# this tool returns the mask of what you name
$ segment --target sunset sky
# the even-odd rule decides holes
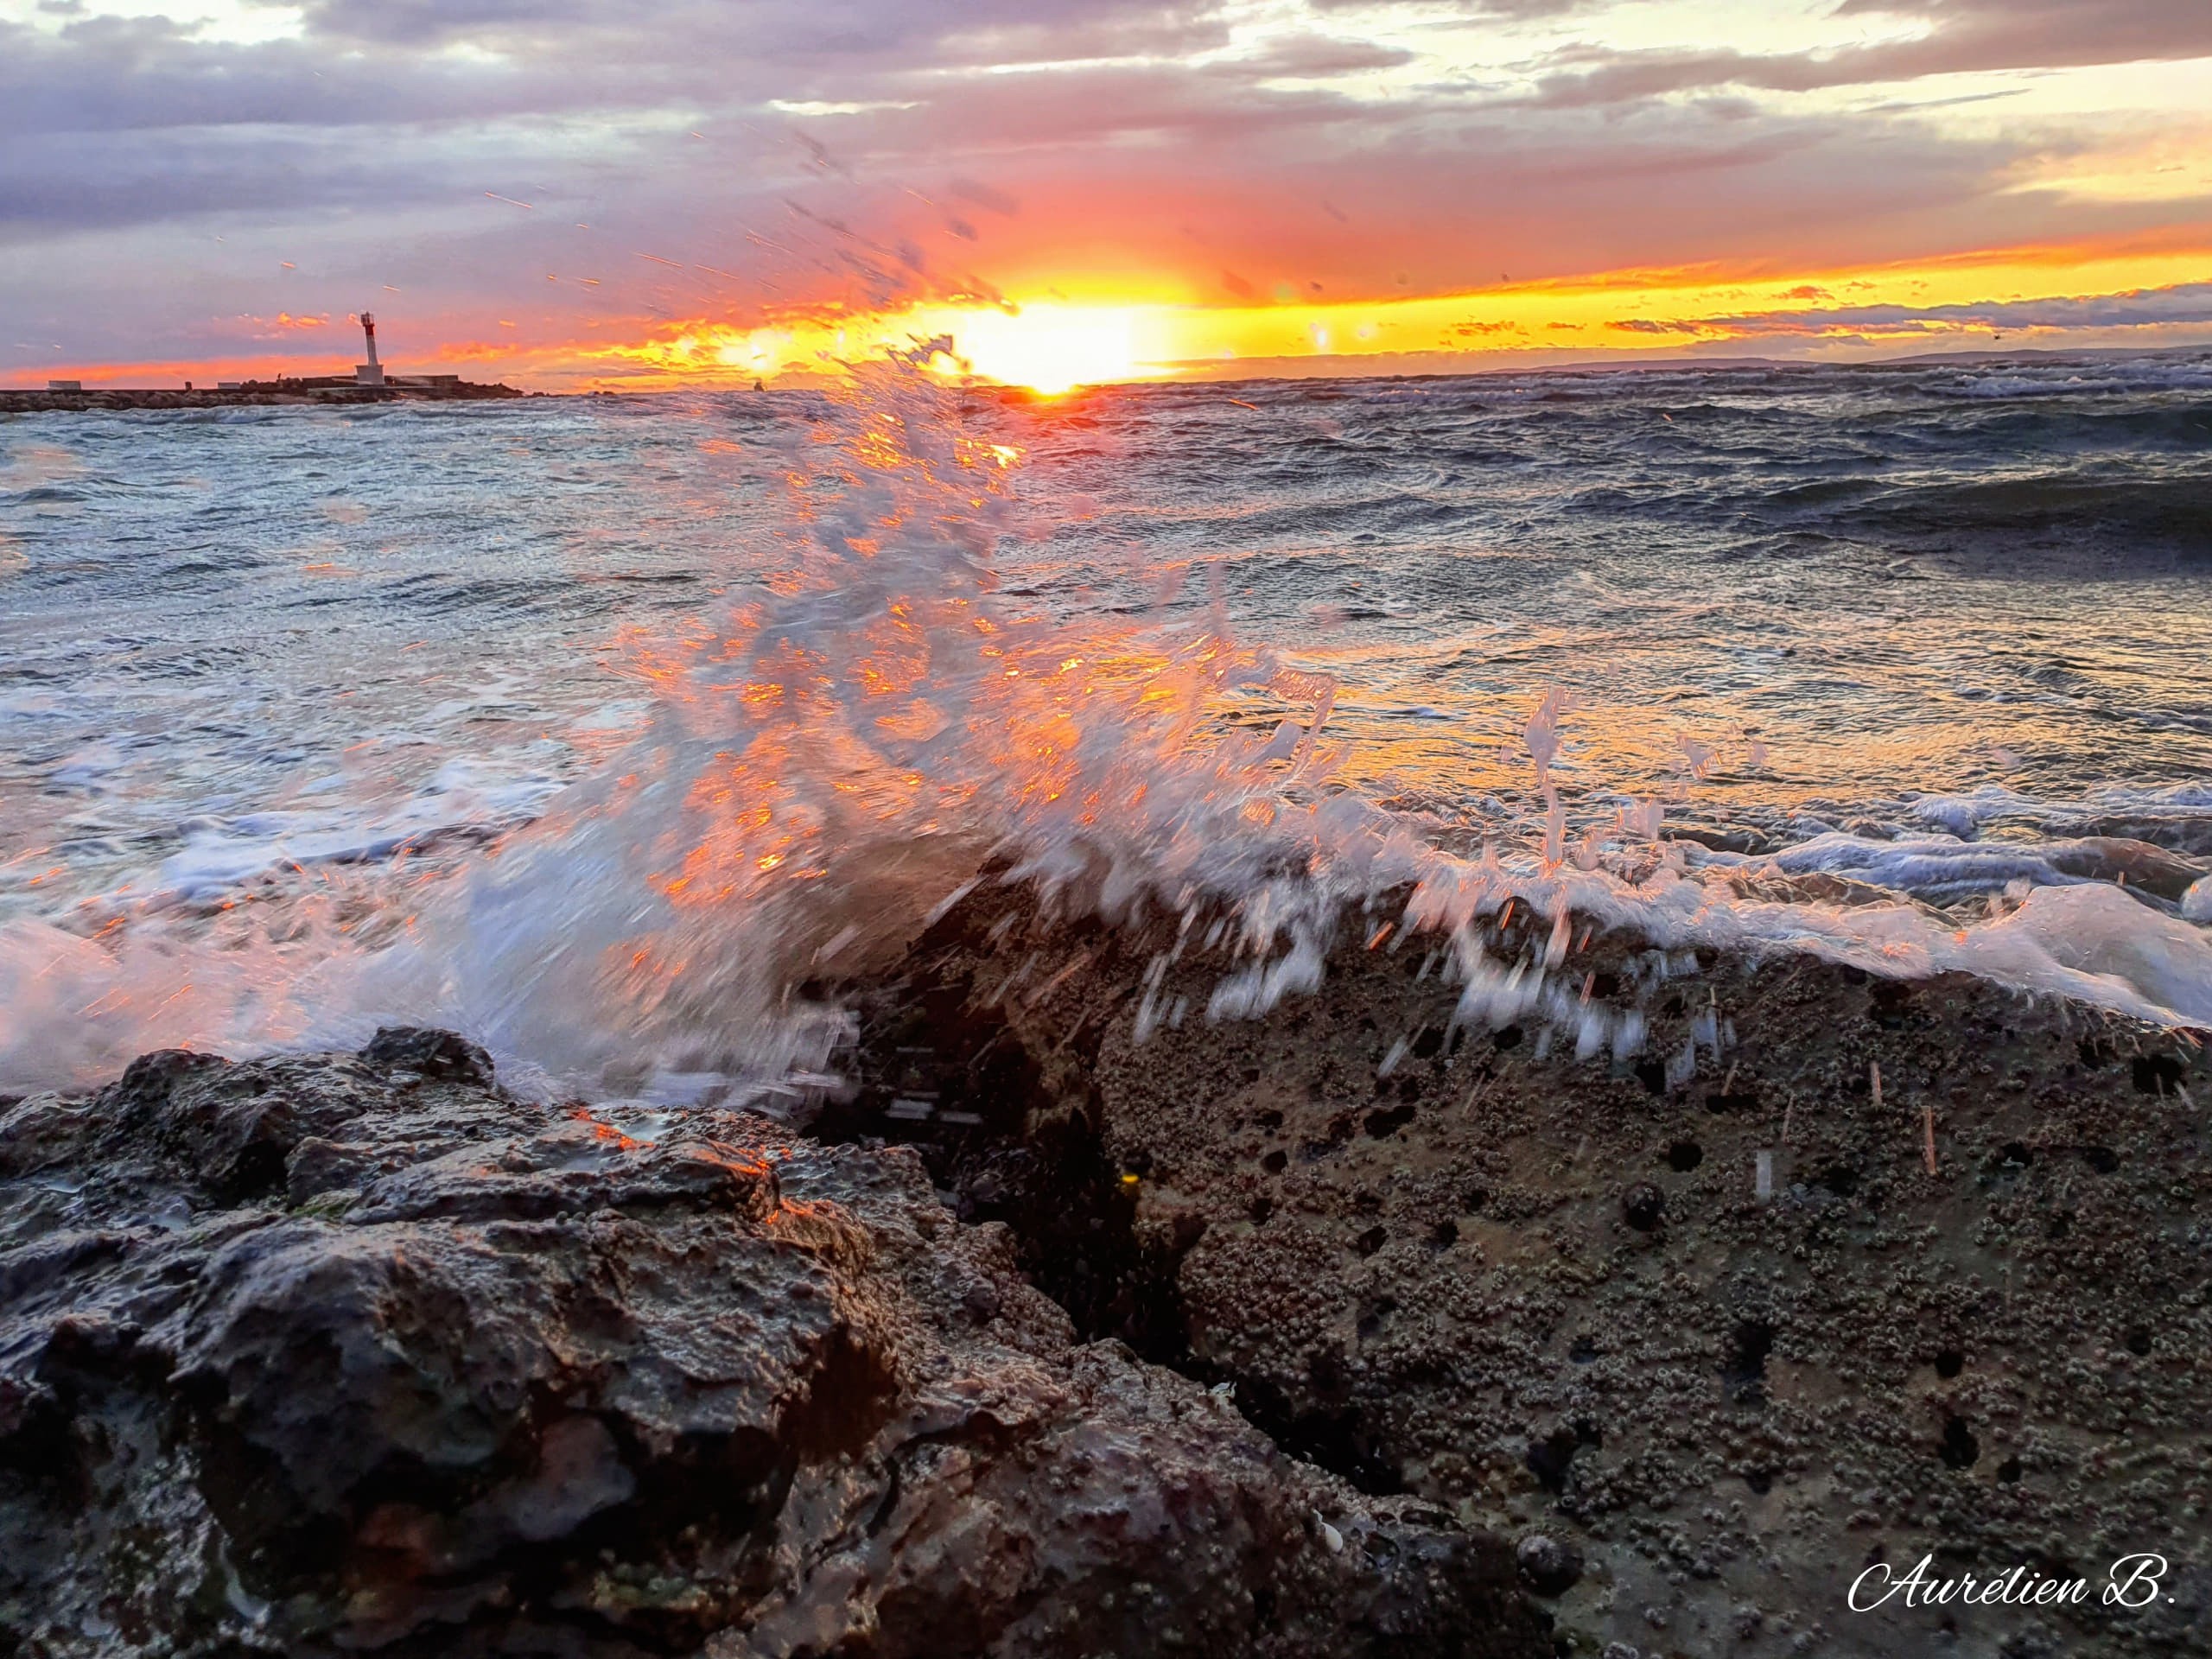
[[[1136,377],[1455,371],[1621,354],[1855,358],[2021,346],[2163,346],[2212,341],[2212,0],[1491,0],[1477,5],[1291,0],[1195,5],[1047,0],[0,0],[0,385],[71,375],[122,385],[345,369],[359,353],[351,314],[373,308],[388,362],[545,388],[749,381],[945,333],[982,373],[1043,386]]]

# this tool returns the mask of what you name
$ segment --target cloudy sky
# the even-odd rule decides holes
[[[0,0],[0,382],[71,374],[126,383],[353,362],[352,314],[373,308],[389,360],[551,387],[764,375],[918,334],[951,333],[981,370],[1039,383],[1126,374],[1443,368],[1571,359],[1615,352],[1862,357],[2011,344],[2161,346],[2212,340],[2212,0],[1240,0],[1226,4],[1055,0]]]

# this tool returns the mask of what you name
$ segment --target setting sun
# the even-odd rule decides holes
[[[1139,371],[1135,348],[1136,315],[1133,309],[1047,305],[1026,306],[1018,311],[980,310],[964,315],[950,328],[957,355],[977,374],[1047,394],[1061,393],[1076,386],[1128,379]]]
[[[917,306],[879,313],[812,315],[797,307],[762,327],[745,327],[703,318],[677,324],[636,343],[602,346],[595,355],[626,365],[632,385],[640,374],[709,385],[787,374],[814,375],[932,341],[950,344],[930,362],[933,371],[949,377],[973,376],[1053,396],[1077,387],[1174,373],[1162,356],[1174,354],[1173,313],[1158,307],[1097,306],[1049,302],[1007,308],[969,304]]]

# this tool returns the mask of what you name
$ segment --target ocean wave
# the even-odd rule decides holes
[[[2054,369],[2035,372],[1991,372],[1962,376],[1946,389],[1969,398],[2076,397],[2126,396],[2212,390],[2212,365],[2195,362],[2165,363],[2152,361],[2130,365],[2102,365],[2088,372]]]
[[[1815,513],[1827,524],[1872,534],[1906,539],[1944,535],[1983,537],[2078,531],[2094,531],[2125,549],[2170,548],[2193,554],[2212,553],[2212,474],[2094,477],[2055,469],[2024,476],[1901,483],[1888,478],[1837,480],[1787,486],[1761,499],[1762,507],[1782,513]]]
[[[602,1088],[709,1072],[755,1090],[828,1064],[845,1025],[822,986],[893,960],[941,907],[980,879],[1024,882],[1071,925],[1164,915],[1230,931],[1240,958],[1211,1001],[1215,1017],[1249,1015],[1310,989],[1333,933],[1384,898],[1452,957],[1469,1021],[1543,1010],[1579,1029],[1586,1017],[1555,970],[1564,942],[1592,927],[1644,940],[1656,950],[1803,951],[1896,977],[1960,970],[2172,1024],[2212,1024],[2212,945],[2176,899],[2123,888],[2126,858],[2040,832],[2041,846],[1967,839],[2032,809],[2023,796],[1920,796],[1897,810],[1945,834],[1874,836],[1808,823],[1781,850],[1751,855],[1669,838],[1663,802],[1560,791],[1573,699],[1515,700],[1502,723],[1531,774],[1504,800],[1442,823],[1388,811],[1347,779],[1335,677],[1236,634],[1217,565],[1198,609],[1045,616],[1001,589],[1010,558],[1056,543],[1051,499],[1025,504],[1020,421],[887,365],[759,435],[755,476],[780,476],[785,494],[715,616],[635,643],[632,672],[652,711],[577,783],[549,772],[466,810],[434,788],[383,819],[327,806],[232,810],[192,819],[149,885],[9,923],[0,939],[0,1071],[20,1083],[101,1071],[156,1041],[225,1047],[345,1037],[388,1018],[454,1024],[546,1077]],[[439,608],[500,609],[546,591],[506,577],[417,574],[402,584]],[[489,838],[479,855],[423,861],[410,855],[458,825]],[[1543,921],[1544,944],[1503,957],[1501,918],[1516,906]],[[1713,768],[1712,745],[1677,735],[1684,786]],[[2154,810],[2185,816],[2196,799],[2169,791]],[[1626,1011],[1604,1040],[1633,1042]],[[447,718],[480,716],[480,692]],[[1692,594],[1672,614],[1721,604]]]

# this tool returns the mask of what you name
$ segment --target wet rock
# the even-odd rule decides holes
[[[1759,855],[1774,851],[1779,843],[1756,829],[1741,826],[1726,827],[1688,823],[1669,823],[1663,826],[1661,834],[1664,840],[1692,842],[1710,850],[1733,854]]]
[[[1665,1205],[1664,1195],[1658,1187],[1649,1183],[1639,1183],[1628,1188],[1622,1197],[1621,1205],[1623,1218],[1630,1227],[1640,1232],[1650,1232],[1659,1225],[1663,1216]]]
[[[364,1052],[233,1065],[206,1056],[150,1056],[91,1101],[41,1096],[0,1117],[0,1203],[57,1224],[0,1248],[0,1650],[76,1656],[237,1652],[768,1656],[1446,1653],[1533,1658],[1546,1650],[1503,1545],[1410,1501],[1369,1497],[1288,1456],[1218,1394],[1107,1342],[1077,1343],[1065,1314],[1023,1279],[1007,1228],[955,1223],[912,1151],[815,1144],[743,1112],[550,1108],[502,1095],[480,1051],[441,1033],[384,1033]],[[1344,1544],[1320,1548],[1316,1514]]]
[[[1524,1583],[1536,1594],[1548,1598],[1558,1597],[1580,1581],[1584,1568],[1580,1552],[1570,1544],[1544,1534],[1530,1534],[1521,1538],[1515,1551],[1516,1565]]]
[[[1764,902],[1839,905],[1849,906],[1897,904],[1901,896],[1889,890],[1829,872],[1821,871],[1787,874],[1758,866],[1726,872],[1721,878],[1727,888],[1738,897]]]
[[[29,1096],[0,1109],[0,1178],[27,1175],[70,1158],[92,1127],[92,1115],[86,1102],[67,1102],[52,1094]]]
[[[2113,836],[2092,836],[2052,844],[2044,855],[2054,868],[2063,874],[2099,880],[2119,881],[2169,900],[2179,900],[2207,872],[2201,863],[2139,840]]]
[[[1532,1437],[1523,1460],[1525,1465],[1546,1490],[1556,1493],[1564,1488],[1570,1468],[1582,1442],[1572,1427],[1560,1427],[1545,1434]]]
[[[1562,1599],[1554,1635],[1578,1653],[1652,1643],[1643,1609],[1681,1631],[1683,1652],[1732,1649],[1738,1608],[1767,1610],[1745,1652],[1788,1652],[1841,1600],[1875,1534],[1897,1554],[1966,1538],[1980,1559],[2094,1558],[2111,1543],[2196,1560],[2206,1537],[2190,1426],[2212,1409],[2195,1356],[2212,1346],[2202,1231],[2212,1160],[2202,1128],[2212,1055],[2181,1034],[1949,974],[1909,981],[1799,957],[1664,959],[1641,940],[1577,937],[1552,982],[1567,992],[1559,1020],[1521,1008],[1522,1042],[1447,1041],[1420,1065],[1421,1109],[1384,1139],[1331,1132],[1376,1109],[1374,1069],[1395,1034],[1448,1026],[1464,990],[1422,970],[1432,941],[1367,950],[1374,925],[1344,930],[1319,989],[1262,1019],[1160,1027],[1136,1041],[1133,1010],[1146,993],[1202,1005],[1237,960],[1190,943],[1164,977],[1145,978],[1160,953],[1209,933],[1205,914],[1093,952],[1087,1006],[1010,1014],[1002,1038],[1033,1057],[1043,1097],[1082,1099],[1109,1161],[1141,1147],[1154,1163],[1135,1197],[1137,1232],[1194,1210],[1212,1224],[1163,1284],[1159,1357],[1236,1388],[1239,1404],[1344,1476],[1516,1536],[1533,1530],[1579,1548],[1605,1595]],[[2212,1605],[2190,1595],[2125,1631],[2094,1615],[1980,1609],[1973,1630],[1993,1652],[2032,1639],[2088,1659],[2212,1643]],[[990,985],[1053,943],[986,905],[941,939],[950,972]],[[1642,1053],[1577,1055],[1576,1009],[1640,1018]],[[1665,1196],[1656,1252],[1629,1225],[1628,1189],[1647,1181]],[[1934,1650],[1932,1619],[1868,1636],[1852,1652]],[[1058,1058],[1073,1020],[1104,1035],[1080,1065]],[[1695,1077],[1669,1088],[1657,1060],[1689,1052]],[[1758,1203],[1752,1177],[1764,1153],[1778,1198]]]
[[[418,1077],[473,1084],[487,1090],[493,1085],[493,1065],[485,1049],[447,1031],[412,1027],[389,1027],[379,1030],[359,1053],[360,1064],[391,1076],[410,1073]]]

